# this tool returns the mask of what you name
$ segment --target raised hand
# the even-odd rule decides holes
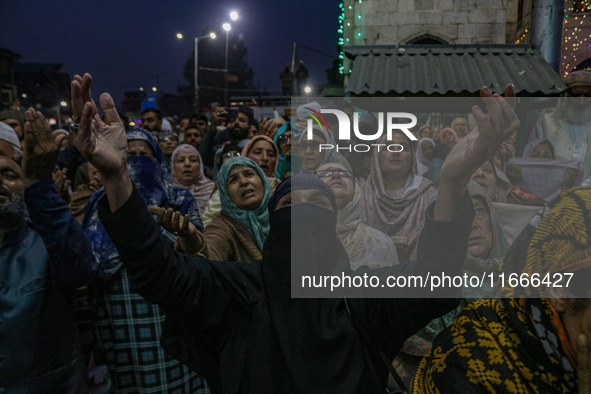
[[[92,76],[86,73],[83,78],[77,75],[71,83],[72,104],[74,120],[78,120],[80,124],[75,140],[76,145],[82,155],[98,169],[104,177],[114,176],[125,172],[126,164],[127,143],[125,130],[117,112],[113,99],[108,93],[103,93],[100,98],[100,104],[105,118],[104,122],[98,115],[98,111],[91,97]]]
[[[188,215],[183,215],[171,208],[166,209],[155,206],[149,207],[150,212],[156,215],[157,222],[169,232],[178,236],[179,245],[185,253],[195,254],[201,250],[203,246],[203,240],[200,234],[197,230],[195,226],[191,223]]]
[[[59,147],[52,135],[52,130],[43,115],[30,107],[25,113],[26,122],[24,127],[25,145],[23,155],[22,166],[24,175],[30,185],[40,180],[52,177],[52,173],[59,153]]]
[[[73,80],[71,84],[71,92],[73,116],[74,123],[80,123],[85,103],[88,102],[94,103],[92,99],[91,94],[92,76],[87,73],[82,77],[78,76],[80,75],[75,75]],[[96,105],[95,108],[96,111]]]
[[[453,206],[463,195],[471,176],[492,154],[503,141],[519,128],[520,123],[514,109],[515,96],[513,85],[509,83],[504,92],[505,98],[498,94],[492,94],[488,88],[484,87],[480,90],[480,95],[486,107],[487,113],[483,112],[480,107],[474,106],[471,111],[478,123],[478,127],[469,133],[465,138],[461,139],[447,157],[441,171],[441,182],[435,209],[436,220],[449,220],[453,212]]]
[[[75,145],[81,153],[101,174],[110,207],[113,212],[124,204],[132,193],[133,188],[128,175],[126,162],[127,140],[124,126],[116,110],[115,104],[111,96],[107,93],[103,93],[100,97],[100,105],[104,115],[105,121],[100,118],[95,104],[91,98],[90,89],[93,77],[86,73],[83,79],[76,75],[71,84],[72,98],[75,120],[78,116],[81,104],[83,103],[78,132],[75,136]]]

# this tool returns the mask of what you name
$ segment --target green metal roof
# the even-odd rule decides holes
[[[540,96],[557,95],[566,88],[563,81],[542,57],[538,51],[529,45],[407,45],[405,46],[359,46],[345,47],[345,54],[354,61],[351,75],[345,90],[347,94],[356,96],[475,96],[483,85],[496,92],[502,92],[507,83],[514,83],[518,96]]]

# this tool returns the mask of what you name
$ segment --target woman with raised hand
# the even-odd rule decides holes
[[[108,121],[104,124],[91,119],[96,110],[90,99],[86,100],[77,143],[81,151],[103,174],[107,196],[100,203],[101,218],[124,259],[128,273],[137,290],[169,312],[170,321],[161,343],[175,356],[205,377],[213,392],[309,392],[370,393],[383,392],[388,374],[386,364],[379,361],[376,349],[391,360],[398,352],[404,340],[433,319],[456,307],[458,289],[435,289],[429,302],[403,297],[406,292],[394,287],[390,294],[401,298],[348,299],[339,291],[329,299],[307,299],[291,298],[291,289],[298,284],[291,281],[291,270],[302,268],[291,264],[290,253],[292,249],[315,263],[324,261],[325,245],[335,249],[325,270],[348,269],[348,261],[336,234],[336,204],[330,188],[315,177],[303,174],[292,177],[279,186],[269,206],[269,234],[264,246],[262,261],[251,264],[216,262],[175,252],[171,242],[163,238],[129,178],[124,159],[125,141],[121,122],[113,116],[115,106],[109,94],[102,94],[101,105]],[[466,191],[469,176],[504,138],[520,125],[517,117],[509,102],[485,87],[480,91],[488,113],[475,106],[472,111],[480,126],[460,142],[442,169],[440,189],[436,200],[427,211],[422,243],[426,245],[418,255],[418,260],[376,270],[384,275],[424,275],[444,269],[447,275],[460,275],[471,228],[473,205]],[[85,98],[79,83],[74,82],[73,99]],[[301,230],[300,237],[291,237],[293,224]],[[513,87],[508,86],[505,93],[513,97]],[[326,293],[331,288],[319,288],[312,291]]]

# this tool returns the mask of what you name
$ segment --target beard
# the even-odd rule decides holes
[[[248,138],[249,131],[248,128],[243,128],[237,125],[230,130],[230,135],[231,139],[238,142],[240,141]]]
[[[25,207],[24,196],[24,192],[19,193],[15,192],[9,192],[8,201],[0,204],[0,228],[4,229],[8,229],[13,227],[17,225],[24,217]]]
[[[569,123],[576,124],[580,124],[588,122],[590,115],[590,107],[580,108],[574,108],[570,106],[566,108],[566,118]]]

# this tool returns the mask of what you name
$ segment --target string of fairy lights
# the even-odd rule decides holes
[[[352,0],[350,5],[345,6],[345,2],[344,0],[339,3],[340,14],[338,18],[339,22],[338,32],[339,34],[338,42],[339,62],[339,74],[345,74],[345,57],[343,47],[351,44],[351,39],[361,39],[363,34],[359,31],[352,37],[345,37],[344,33],[345,29],[345,23],[348,28],[353,24],[354,26],[358,21],[360,23],[362,18],[360,10],[361,7],[357,7],[357,12],[354,8],[353,4],[355,3],[362,4],[362,0]],[[347,72],[348,73],[352,72],[350,68]]]
[[[585,13],[591,13],[591,0],[579,0],[572,2],[568,2],[565,12],[563,29],[565,33],[564,35],[563,48],[562,68],[564,72],[563,78],[567,76],[572,66],[577,66],[585,68],[589,66],[589,60],[587,64],[579,65],[580,60],[578,59],[577,52],[583,48],[591,48],[591,37],[590,30],[584,24],[586,17],[590,15]],[[569,54],[573,57],[569,59]],[[588,58],[588,52],[584,52],[587,54]]]

